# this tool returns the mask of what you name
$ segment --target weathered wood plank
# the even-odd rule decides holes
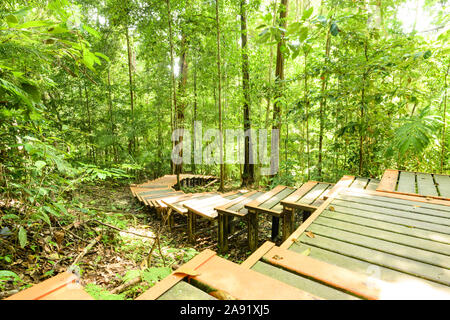
[[[449,270],[406,258],[353,244],[343,241],[324,237],[318,234],[314,238],[310,238],[304,234],[299,239],[301,243],[304,243],[351,257],[387,267],[402,272],[417,276],[446,285],[450,285],[450,272]]]
[[[416,194],[416,177],[415,173],[411,172],[401,171],[399,173],[399,178],[398,183],[397,192],[407,193]]]
[[[300,199],[296,202],[298,203],[311,204],[322,195],[323,192],[328,188],[329,184],[327,183],[318,183],[316,186],[307,193]]]
[[[175,285],[186,277],[186,274],[180,273],[176,273],[176,271],[171,274],[162,280],[158,282],[152,287],[139,296],[136,300],[155,300]],[[190,270],[196,270],[201,265],[213,258],[216,254],[213,250],[206,249],[187,262],[181,267]]]
[[[362,192],[351,192],[347,190],[342,190],[341,195],[356,196],[359,198],[363,198],[367,199],[378,200],[389,203],[396,203],[400,204],[413,205],[411,204],[419,206],[425,208],[429,208],[434,210],[441,211],[450,212],[450,201],[429,198],[418,196],[406,195],[398,193],[365,190]]]
[[[450,295],[450,288],[444,285],[408,274],[376,264],[344,255],[317,247],[297,242],[299,243],[293,243],[289,249],[300,254],[303,252],[308,251],[310,257],[323,261],[363,274],[376,277],[381,280],[396,283],[406,283],[410,284],[415,283],[421,284],[426,287],[430,287],[437,290],[441,290]],[[431,297],[423,296],[428,299]]]
[[[286,249],[282,249],[278,247],[273,247],[263,258],[263,260],[273,265],[279,266],[283,268],[315,280],[337,289],[344,290],[362,298],[375,300],[379,298],[381,289],[377,286],[371,284],[369,279],[366,275],[353,272],[353,271],[330,264],[310,257],[302,254],[298,254]]]
[[[214,289],[224,291],[237,299],[250,300],[288,300],[319,299],[319,298],[302,290],[296,288],[257,272],[243,267],[234,263],[219,257],[215,256],[197,269],[199,275],[191,278],[192,280],[201,283]]]
[[[191,285],[184,281],[180,281],[171,288],[166,292],[161,295],[157,300],[217,300],[217,299],[192,285]]]
[[[420,195],[429,196],[438,196],[437,190],[433,180],[432,174],[417,173],[417,180],[418,192]]]
[[[260,273],[283,282],[289,285],[313,294],[322,298],[330,300],[357,300],[358,298],[351,295],[335,289],[328,286],[293,273],[260,261],[258,261],[251,269]]]
[[[314,181],[309,181],[305,183],[288,197],[283,200],[285,202],[296,202],[312,189],[315,186],[320,182]]]
[[[413,220],[408,217],[401,217],[394,215],[385,214],[381,214],[376,212],[367,211],[352,207],[343,206],[333,203],[334,211],[349,214],[355,215],[361,217],[402,225],[411,228],[416,228],[445,234],[450,236],[450,229],[448,226],[444,226],[437,224],[433,223],[429,223],[421,221]]]
[[[440,193],[440,196],[446,198],[450,200],[450,176],[444,175],[434,174],[434,180],[436,181],[438,189]]]
[[[350,186],[349,188],[352,189],[365,189],[368,183],[369,183],[369,179],[367,178],[357,177]]]
[[[386,212],[388,211],[393,212],[406,213],[411,213],[415,214],[410,218],[417,219],[428,221],[436,221],[436,223],[441,223],[447,225],[450,221],[450,215],[445,211],[440,211],[433,209],[421,207],[419,203],[412,202],[409,204],[403,204],[387,202],[366,198],[361,198],[344,195],[338,195],[336,198],[336,203],[344,204],[346,201],[347,205],[354,205],[360,208],[364,208],[370,211],[382,212]],[[435,218],[441,218],[436,220]]]
[[[380,182],[379,180],[371,178],[367,186],[366,187],[367,190],[371,190],[375,191],[377,189]]]
[[[345,230],[336,229],[329,225],[321,225],[314,223],[307,229],[315,234],[323,235],[322,236],[348,242],[360,246],[392,254],[401,257],[442,268],[450,268],[450,260],[448,256],[396,243],[379,239]],[[449,281],[450,279],[450,269],[449,271]]]
[[[266,201],[272,197],[286,188],[286,186],[278,185],[280,186],[277,186],[271,190],[265,193],[256,199],[245,205],[246,208],[255,208],[259,207],[260,204]]]
[[[395,191],[396,189],[397,182],[399,173],[398,170],[395,170],[389,169],[385,171],[377,189],[377,191]]]
[[[242,267],[246,268],[250,268],[255,264],[271,249],[275,246],[275,243],[268,241],[267,241],[254,252],[243,262],[241,264]]]
[[[272,210],[281,212],[282,208],[282,206],[279,207],[278,210],[275,208],[280,202],[280,201],[284,199],[294,192],[296,190],[293,188],[287,188],[277,194],[273,197],[260,205],[259,208],[264,209],[272,209]]]
[[[343,230],[377,239],[386,241],[428,251],[434,252],[436,254],[450,256],[450,245],[447,245],[433,241],[423,239],[412,236],[408,234],[401,234],[394,232],[355,224],[335,219],[334,218],[333,212],[326,211],[315,220],[314,224],[331,227],[336,229]],[[450,257],[448,257],[449,261],[449,267],[450,265]]]
[[[450,251],[447,251],[450,244],[450,235],[427,230],[409,227],[402,225],[373,219],[335,211],[341,209],[337,208],[333,211],[325,210],[320,217],[326,217],[336,219],[336,220],[348,222],[357,226],[364,226],[406,235],[433,242],[437,249],[437,252],[446,254],[450,253]]]
[[[339,190],[343,189],[348,188],[355,178],[355,176],[345,175],[332,187],[332,188],[324,198],[325,200],[329,198],[329,197],[333,197]]]

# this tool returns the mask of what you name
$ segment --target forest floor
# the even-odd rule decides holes
[[[188,261],[199,252],[207,248],[217,251],[217,228],[213,227],[198,236],[195,246],[189,243],[187,237],[186,216],[175,215],[175,228],[171,230],[151,211],[131,195],[128,185],[106,184],[87,186],[72,195],[85,207],[80,210],[68,210],[75,218],[71,223],[64,225],[57,220],[51,229],[48,225],[32,226],[28,229],[30,243],[24,248],[20,248],[15,238],[0,235],[0,269],[14,272],[21,279],[0,282],[0,298],[4,298],[32,285],[68,269],[77,258],[82,257],[77,264],[81,277],[82,284],[86,285],[86,290],[97,299],[134,299],[174,269]],[[239,264],[250,255],[247,240],[246,224],[242,221],[236,225],[236,236],[229,240],[229,252],[221,256]],[[271,219],[267,217],[260,222],[260,244],[270,239]],[[208,227],[211,222],[198,220],[198,230]],[[91,249],[83,255],[85,248],[94,243]],[[240,188],[236,186],[228,186],[227,191]],[[211,191],[218,187],[212,186]],[[197,191],[191,188],[189,192]],[[200,192],[206,191],[201,187]],[[153,238],[159,238],[159,242]]]

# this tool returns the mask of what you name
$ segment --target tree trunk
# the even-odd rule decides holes
[[[282,114],[280,99],[283,94],[284,66],[284,57],[281,51],[281,47],[285,45],[284,34],[282,31],[280,40],[277,45],[277,55],[275,76],[277,85],[277,92],[276,101],[273,108],[273,122],[272,129],[277,130],[281,134],[281,112]],[[279,166],[279,159],[280,139],[276,139],[272,145],[271,156],[271,177],[275,176]],[[286,20],[288,8],[288,0],[281,0],[280,9],[280,28],[286,29],[287,24]]]
[[[126,27],[126,39],[128,58],[128,68],[129,82],[130,100],[131,120],[132,132],[132,136],[129,142],[128,150],[130,155],[134,155],[136,151],[136,145],[134,115],[134,99],[133,88],[132,65],[132,55],[129,38],[129,33],[128,24]]]
[[[321,75],[321,95],[319,115],[320,119],[319,130],[319,152],[318,167],[318,171],[319,181],[323,181],[322,164],[323,166],[323,147],[324,125],[324,115],[326,107],[326,96],[325,98],[326,92],[327,87],[328,73],[326,69]],[[331,42],[330,31],[331,25],[327,32],[325,50],[325,59],[324,64],[325,68],[326,68],[329,55]]]
[[[220,23],[219,14],[219,0],[216,0],[216,29],[217,51],[217,61],[218,83],[218,98],[219,120],[220,142],[220,184],[219,191],[224,191],[224,173],[223,152],[223,148],[222,125],[222,115],[221,92],[222,91],[221,84],[221,63],[220,40],[220,26],[219,21]]]
[[[169,32],[170,54],[171,72],[172,88],[173,98],[171,106],[171,132],[173,132],[175,127],[174,120],[174,113],[176,112],[177,108],[176,84],[175,78],[174,67],[174,51],[172,29],[172,21],[170,5],[170,0],[166,0],[168,12],[168,22]],[[175,173],[175,167],[172,160],[170,162],[172,173]],[[174,142],[172,142],[172,147],[174,147]],[[179,180],[178,176],[176,180]],[[179,184],[179,181],[176,182]]]
[[[180,78],[178,87],[179,91],[179,97],[181,97],[177,104],[176,115],[176,129],[184,131],[184,113],[186,105],[186,101],[184,97],[187,80],[188,73],[187,52],[187,42],[186,37],[184,32],[182,32],[181,47],[181,53],[179,69]],[[183,168],[183,163],[175,165],[175,172],[177,175],[177,183],[179,189],[180,187],[179,176],[182,172]],[[181,135],[179,138],[179,145],[182,146],[183,142],[183,138]],[[180,156],[183,157],[183,151],[181,147]]]
[[[245,146],[245,153],[244,168],[242,176],[242,187],[250,185],[254,182],[254,164],[250,162],[253,149],[251,142],[250,131],[251,127],[250,112],[249,73],[249,60],[247,50],[247,32],[246,9],[246,0],[241,0],[240,6],[241,12],[241,32],[242,54],[242,64],[243,86],[242,84],[244,101],[243,108],[243,113],[244,131],[249,132],[249,136],[245,138],[244,142]]]
[[[443,119],[442,137],[441,148],[441,158],[440,173],[442,174],[444,171],[445,159],[447,159],[448,160],[446,156],[446,121],[447,101],[447,91],[448,83],[447,83],[450,66],[450,64],[449,63],[444,79],[444,88]]]

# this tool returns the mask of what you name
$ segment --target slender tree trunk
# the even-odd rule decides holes
[[[219,4],[219,0],[216,0],[216,23],[217,57],[217,63],[218,85],[218,98],[219,120],[220,142],[220,184],[219,191],[224,191],[224,171],[223,154],[222,119],[222,110],[221,95],[222,91],[221,82],[221,66],[220,37],[220,33]]]
[[[172,24],[172,20],[170,4],[170,0],[166,0],[168,12],[168,22],[169,32],[170,54],[171,72],[172,88],[173,98],[171,106],[171,132],[173,132],[175,127],[174,120],[174,113],[176,113],[177,107],[176,83],[175,79],[174,64],[174,47],[173,43]],[[172,173],[175,173],[175,167],[172,160],[170,161]],[[179,187],[179,177],[177,177],[177,183]],[[172,149],[174,146],[174,142],[172,142]]]
[[[273,47],[274,46],[270,45],[270,57],[268,75],[268,83],[270,88],[272,84],[272,78],[273,66],[272,68],[273,62]],[[270,106],[271,104],[271,90],[270,90],[267,96],[266,116],[265,121],[265,129],[269,129]],[[273,19],[272,24],[275,25],[276,19],[276,14],[277,10],[276,0],[274,0],[273,3]]]
[[[196,174],[195,153],[196,138],[195,135],[195,123],[197,119],[197,64],[195,64],[194,67],[194,77],[193,81],[194,97],[194,104],[192,120],[192,135],[191,133],[192,140],[191,153],[192,173]]]
[[[246,9],[246,0],[241,0],[240,6],[241,12],[241,32],[242,54],[242,65],[243,85],[242,83],[244,102],[243,111],[244,132],[250,132],[251,127],[250,112],[249,73],[249,60],[247,50],[248,50],[247,43],[247,32]],[[245,137],[245,155],[244,168],[242,176],[242,187],[250,185],[254,182],[254,164],[250,163],[253,147],[251,143],[251,138],[249,133],[249,137]]]
[[[306,132],[306,137],[307,159],[307,179],[310,180],[310,148],[309,129],[309,108],[310,104],[309,97],[308,78],[307,63],[307,58],[308,54],[306,52],[304,55],[304,90],[305,110]]]
[[[131,124],[132,136],[129,142],[128,150],[129,150],[130,155],[134,155],[136,151],[136,141],[135,132],[134,109],[134,99],[133,88],[132,65],[132,54],[130,45],[128,24],[126,27],[126,39],[128,58],[128,68],[129,82],[130,100],[131,120]]]
[[[92,137],[92,124],[91,113],[90,109],[88,93],[87,87],[85,84],[84,88],[85,92],[85,96],[86,108],[88,119],[88,127],[89,139],[88,139],[90,146],[90,152],[92,160],[96,163],[96,159],[95,154]]]
[[[116,144],[116,140],[114,128],[113,109],[112,96],[111,87],[110,70],[108,67],[107,79],[108,83],[108,100],[109,110],[110,126],[113,143],[112,142],[113,156],[115,161],[118,161],[117,149]]]
[[[367,75],[368,70],[365,70],[363,76],[363,86],[361,92],[361,96],[360,119],[359,142],[359,171],[358,171],[360,176],[362,175],[363,167],[363,150],[364,134],[365,128],[364,130],[365,114],[364,110],[365,108],[366,99],[365,97],[366,93],[365,91],[366,87],[366,83],[368,74]],[[364,45],[364,52],[366,63],[368,62],[368,55],[367,40],[366,38]]]
[[[282,31],[280,40],[277,45],[277,55],[275,76],[277,85],[277,92],[276,101],[273,108],[273,122],[272,129],[277,130],[281,134],[281,112],[282,114],[280,98],[283,94],[284,83],[283,85],[284,77],[284,57],[281,51],[281,47],[285,45],[284,34]],[[274,177],[275,176],[279,166],[279,159],[280,139],[276,139],[272,145],[271,158],[271,176]],[[279,7],[280,15],[280,28],[286,29],[287,24],[286,20],[288,8],[288,0],[281,0],[280,9]]]
[[[186,101],[184,98],[187,81],[188,72],[187,53],[187,42],[186,37],[184,32],[182,32],[181,47],[181,53],[179,69],[180,78],[178,87],[179,91],[178,97],[182,97],[177,101],[176,118],[176,128],[183,133],[184,129],[184,113],[186,105]],[[180,188],[179,181],[179,176],[182,172],[183,168],[183,163],[175,165],[175,172],[177,175],[177,180],[178,188]],[[184,136],[180,135],[179,140],[179,145],[182,146],[183,144],[183,137]],[[180,156],[183,157],[183,151],[181,147]]]
[[[443,173],[446,159],[447,159],[447,166],[448,164],[448,159],[446,156],[446,123],[447,101],[447,92],[448,82],[447,84],[450,65],[449,63],[444,79],[444,88],[443,119],[442,137],[441,148],[441,158],[440,173]]]
[[[324,125],[324,115],[326,107],[326,93],[328,78],[328,73],[326,69],[321,75],[321,96],[319,114],[320,119],[319,132],[319,151],[318,168],[318,172],[319,180],[323,182],[322,164],[323,166],[323,147]],[[331,36],[330,31],[331,25],[327,32],[325,48],[325,58],[324,65],[326,68],[330,50],[331,40]]]

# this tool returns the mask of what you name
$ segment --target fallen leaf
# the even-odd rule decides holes
[[[300,253],[303,255],[308,256],[309,256],[309,255],[311,251],[311,249],[309,248]]]
[[[315,238],[315,236],[311,231],[307,231],[305,232],[306,236],[307,236],[311,238]]]
[[[182,274],[190,276],[196,276],[200,274],[196,271],[192,269],[180,267],[180,268],[175,271],[174,270],[174,274]]]
[[[278,255],[275,255],[271,258],[275,260],[280,260],[284,258]]]
[[[335,211],[335,208],[333,206],[329,206],[328,209],[331,211]]]

